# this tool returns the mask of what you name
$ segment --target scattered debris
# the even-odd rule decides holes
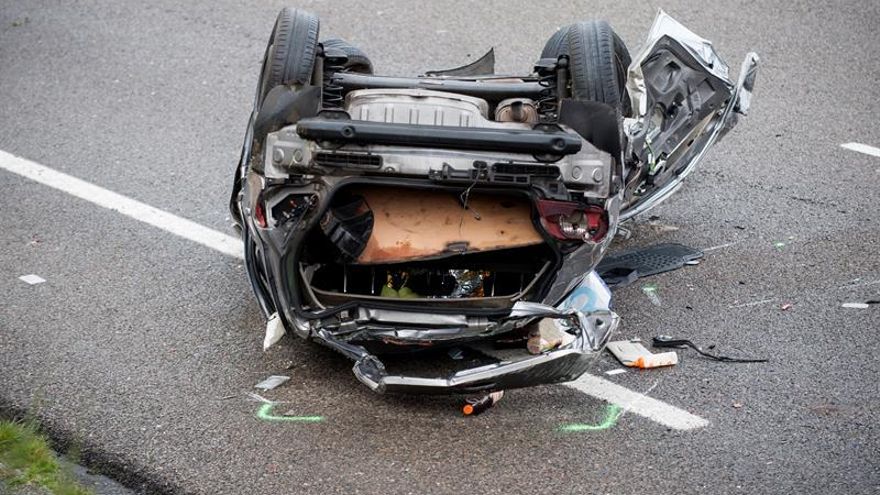
[[[653,354],[637,340],[631,340],[629,341],[619,341],[609,342],[607,345],[608,350],[625,366],[646,369],[674,365],[678,363],[678,358],[676,352],[668,352],[657,354]]]
[[[24,275],[19,277],[19,281],[20,280],[30,285],[34,285],[46,282],[46,280],[39,276],[34,274]]]
[[[652,340],[653,347],[660,348],[682,348],[689,347],[695,350],[701,355],[714,360],[722,362],[737,363],[760,363],[767,362],[767,359],[749,359],[733,358],[711,354],[704,351],[694,344],[692,341],[684,339],[675,339],[669,336],[656,336]],[[713,349],[714,345],[708,348]]]
[[[478,415],[492,407],[500,401],[504,394],[504,391],[496,391],[478,399],[469,399],[467,404],[463,406],[462,411],[465,416]]]
[[[266,333],[263,345],[265,351],[280,340],[286,332],[283,324],[277,312],[268,319],[266,327]]]
[[[792,308],[794,304],[790,303],[785,303],[779,308],[783,311],[786,311]]]
[[[610,288],[619,288],[625,286],[637,279],[681,268],[687,264],[703,257],[703,252],[677,243],[664,243],[631,250],[616,254],[612,254],[604,257],[597,267],[596,270]]]
[[[455,347],[448,350],[448,354],[452,360],[462,360],[464,357],[464,353],[462,349],[457,347]]]
[[[734,402],[732,405],[732,407],[737,408],[742,408],[743,406],[743,404],[738,402]]]
[[[606,375],[610,375],[611,376],[624,373],[626,372],[626,370],[622,368],[618,368],[610,370],[609,370],[605,372]]]
[[[657,295],[658,287],[656,284],[650,283],[642,286],[642,291],[655,306],[661,306],[662,304],[658,294]]]
[[[777,250],[782,251],[785,246],[785,243],[781,241],[777,241],[773,243],[773,245]]]
[[[255,385],[255,388],[261,389],[265,391],[271,390],[288,381],[290,378],[289,376],[279,375],[272,375],[267,378],[259,383]]]

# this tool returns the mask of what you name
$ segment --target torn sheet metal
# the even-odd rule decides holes
[[[738,115],[747,115],[760,59],[755,53],[748,53],[743,61],[736,85],[730,80],[728,67],[715,50],[711,42],[697,35],[660,9],[640,54],[634,56],[629,68],[626,86],[635,115],[625,120],[624,129],[629,139],[630,150],[638,156],[642,169],[637,173],[631,174],[624,192],[624,205],[619,219],[623,221],[649,210],[670,196],[696,167],[709,147],[736,125]]]

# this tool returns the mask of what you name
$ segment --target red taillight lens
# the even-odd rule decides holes
[[[569,241],[574,240],[580,240],[586,242],[600,242],[607,233],[608,229],[607,213],[599,206],[585,206],[577,203],[551,200],[537,200],[537,207],[543,228],[556,239]]]
[[[260,228],[267,228],[267,223],[265,207],[262,195],[260,195],[257,199],[254,209],[254,217],[257,223]]]

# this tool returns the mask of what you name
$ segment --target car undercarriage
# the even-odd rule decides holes
[[[318,42],[318,18],[301,10],[283,9],[270,38],[234,184],[230,208],[241,230],[249,279],[268,323],[265,346],[271,346],[287,331],[330,347],[353,359],[356,378],[377,392],[432,393],[474,393],[569,381],[586,372],[620,322],[611,305],[611,292],[595,270],[622,222],[649,210],[676,190],[704,155],[748,110],[758,63],[756,54],[747,54],[736,83],[711,44],[660,11],[641,52],[631,59],[622,40],[602,21],[577,22],[554,33],[528,76],[494,75],[493,51],[467,66],[410,77],[375,76],[371,61],[358,49],[337,38]],[[432,375],[391,372],[381,357],[400,353],[416,356],[464,345],[482,358],[479,365]]]

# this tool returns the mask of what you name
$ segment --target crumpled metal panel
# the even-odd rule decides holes
[[[630,152],[639,158],[637,173],[629,173],[630,178],[640,179],[646,170],[652,178],[649,184],[631,180],[622,192],[623,203],[620,220],[625,221],[652,208],[670,196],[695,168],[710,147],[736,124],[736,114],[748,110],[759,60],[757,54],[749,53],[744,60],[737,85],[729,80],[729,68],[716,52],[711,42],[693,33],[661,10],[658,14],[641,52],[633,60],[628,72],[627,88],[635,114],[634,118],[625,119],[624,130],[629,138]],[[680,70],[692,76],[702,74],[702,78],[689,79],[685,76],[669,88],[667,79],[654,80],[652,87],[644,70],[665,70],[668,66],[662,61],[658,66],[657,57],[669,55],[669,64],[681,63]],[[678,102],[682,108],[660,108],[676,117],[659,116],[651,92],[659,94],[680,89],[686,100]],[[665,128],[669,122],[678,126],[671,130]],[[689,120],[683,121],[679,114],[687,115]],[[673,65],[669,75],[677,74]]]
[[[656,45],[665,37],[671,38],[688,50],[701,62],[704,69],[719,78],[727,80],[729,76],[729,66],[720,58],[711,42],[694,33],[661,9],[656,16],[642,49],[637,56],[633,57],[628,73],[627,87],[631,100],[633,109],[641,116],[645,116],[648,111],[644,78],[642,71],[642,65],[655,49]]]

